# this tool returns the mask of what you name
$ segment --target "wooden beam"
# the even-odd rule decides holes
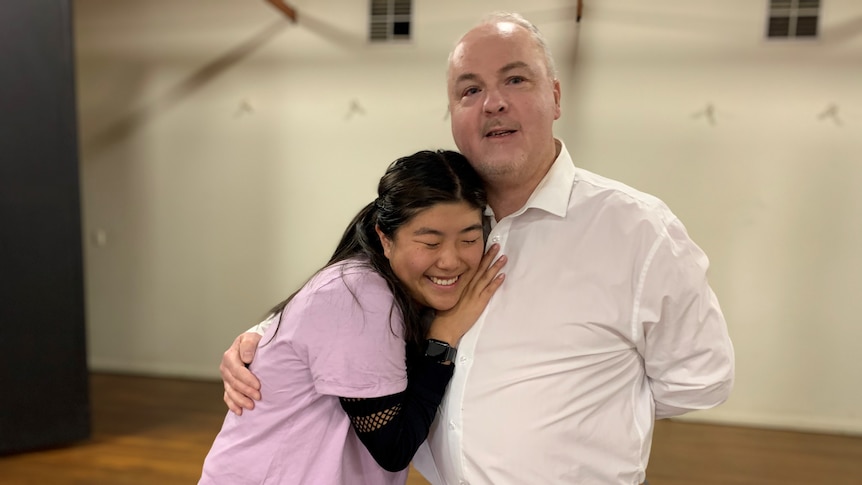
[[[286,15],[294,24],[297,20],[297,14],[295,9],[289,6],[282,0],[265,0]]]

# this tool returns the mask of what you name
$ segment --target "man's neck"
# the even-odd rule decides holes
[[[522,176],[517,180],[486,180],[486,187],[488,199],[488,204],[494,212],[495,219],[499,221],[505,217],[516,212],[526,204],[535,190],[547,174],[551,167],[558,157],[562,147],[561,143],[555,139],[555,150],[552,158],[544,163],[530,176],[525,180]]]
[[[514,213],[526,204],[537,184],[528,186],[526,184],[514,185],[510,187],[502,186],[498,187],[499,184],[490,184],[487,188],[488,198],[488,204],[494,212],[495,219],[499,221],[503,218]]]

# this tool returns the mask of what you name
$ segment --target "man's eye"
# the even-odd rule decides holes
[[[524,78],[520,76],[514,76],[509,79],[509,83],[512,84],[519,84],[525,81],[525,78]]]
[[[475,238],[475,239],[468,240],[464,240],[463,242],[468,245],[471,245],[477,243],[479,240],[479,238]]]
[[[474,87],[473,87],[465,89],[462,93],[462,97],[466,96],[470,96],[479,92],[479,89]]]
[[[432,249],[436,249],[438,246],[439,248],[439,243],[434,243],[424,242],[421,244],[424,244],[427,248]]]

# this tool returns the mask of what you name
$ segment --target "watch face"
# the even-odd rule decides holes
[[[440,344],[435,342],[429,342],[427,348],[426,355],[430,357],[438,357],[442,356],[447,352],[447,348]]]
[[[453,359],[456,350],[444,342],[431,339],[427,340],[427,346],[425,354],[426,356],[434,359],[440,362]]]

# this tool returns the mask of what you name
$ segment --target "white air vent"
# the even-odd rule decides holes
[[[411,36],[412,6],[412,0],[370,0],[369,40],[373,42],[386,42],[394,40],[409,40]]]
[[[808,38],[817,37],[820,12],[820,0],[770,0],[768,17],[767,32],[767,38]]]

